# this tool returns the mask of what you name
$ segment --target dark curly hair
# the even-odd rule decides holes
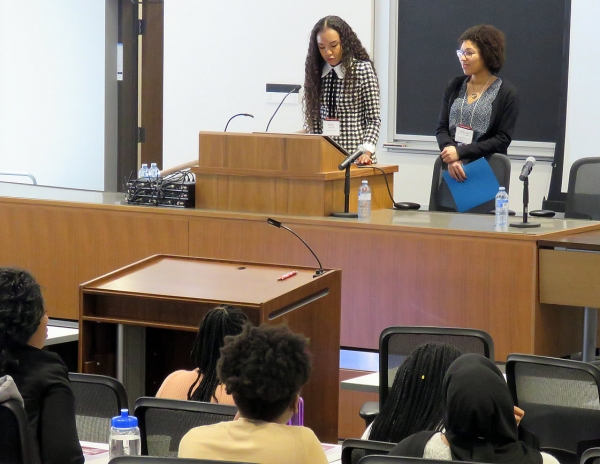
[[[290,407],[304,384],[308,381],[311,370],[311,358],[307,349],[308,341],[305,337],[293,333],[285,326],[274,326],[262,325],[258,327],[245,326],[241,334],[235,337],[227,337],[225,345],[221,350],[221,356],[217,367],[219,377],[226,387],[227,392],[231,394],[242,416],[248,419],[272,422],[284,413],[286,408]]]
[[[452,363],[463,354],[454,347],[446,344],[428,343],[416,347],[398,369],[388,396],[379,415],[375,419],[369,436],[370,440],[398,443],[408,436],[421,431],[441,431],[443,424],[443,404],[442,391],[444,375]]]
[[[24,270],[7,268],[0,268],[0,375],[4,375],[7,369],[16,363],[11,353],[13,348],[19,345],[25,345],[37,329],[45,312],[43,298],[40,286],[31,274]]]
[[[305,128],[312,132],[313,126],[313,120],[320,118],[321,76],[325,61],[322,57],[317,42],[317,35],[329,28],[334,30],[339,34],[342,53],[341,63],[345,69],[344,86],[351,89],[356,81],[353,59],[361,61],[368,61],[374,68],[373,63],[358,37],[352,29],[344,20],[337,16],[326,16],[318,21],[311,31],[307,56],[305,63],[305,76],[303,102]]]
[[[195,381],[190,387],[187,396],[187,400],[210,402],[213,397],[216,401],[215,390],[220,382],[217,373],[217,364],[221,349],[223,347],[225,336],[238,335],[249,321],[248,317],[240,308],[227,305],[220,305],[208,311],[200,324],[198,333],[193,346],[190,357],[192,363],[198,370],[198,376]]]
[[[485,24],[472,27],[465,31],[459,38],[459,45],[468,40],[474,43],[478,48],[485,65],[490,72],[495,75],[501,70],[505,61],[505,36],[503,32],[490,25]]]

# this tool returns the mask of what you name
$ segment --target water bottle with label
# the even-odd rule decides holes
[[[153,182],[157,181],[160,176],[160,172],[158,168],[156,163],[151,163],[151,166],[148,172],[148,176],[151,181]]]
[[[368,184],[368,180],[363,180],[361,185],[358,191],[358,219],[366,219],[370,218],[371,212],[371,190]]]
[[[509,199],[504,187],[500,187],[498,192],[495,198],[495,223],[496,227],[508,227],[509,209]]]
[[[138,175],[138,179],[141,180],[147,180],[149,176],[149,170],[147,164],[144,163],[140,169]]]
[[[120,416],[113,417],[111,421],[111,426],[109,440],[109,459],[118,456],[137,456],[141,455],[141,444],[140,431],[138,427],[138,419],[134,416],[129,416],[127,409],[122,409]]]

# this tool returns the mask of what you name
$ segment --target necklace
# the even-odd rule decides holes
[[[474,90],[474,86],[470,79],[469,78],[469,82],[471,85],[473,92],[470,96],[471,96],[472,100],[476,100],[483,92],[485,89],[491,78],[491,75],[486,82],[479,90],[479,92],[475,92]]]

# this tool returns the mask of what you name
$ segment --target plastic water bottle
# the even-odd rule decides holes
[[[509,209],[509,199],[508,195],[505,190],[505,187],[500,187],[498,192],[495,198],[495,225],[498,227],[508,227]]]
[[[148,172],[148,176],[151,181],[157,181],[160,176],[160,172],[158,168],[156,163],[151,163],[151,166]]]
[[[138,427],[138,419],[134,416],[129,416],[127,409],[122,409],[120,416],[113,417],[111,421],[111,426],[109,440],[109,459],[118,456],[137,456],[141,455],[141,444],[140,431]]]
[[[148,179],[149,175],[149,170],[147,164],[144,163],[140,169],[138,175],[138,179]]]
[[[366,219],[370,218],[371,212],[371,190],[368,184],[368,180],[363,180],[361,185],[358,191],[358,219]]]

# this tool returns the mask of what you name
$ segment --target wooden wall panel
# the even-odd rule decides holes
[[[534,312],[537,283],[537,251],[536,242],[465,237],[380,230],[356,227],[329,227],[293,224],[293,229],[309,243],[326,268],[343,269],[342,292],[342,345],[376,349],[380,332],[390,325],[425,325],[481,328],[491,334],[496,344],[496,358],[503,361],[510,352],[534,353]],[[259,262],[315,265],[314,258],[298,240],[283,231],[255,221],[206,218],[201,221],[190,221],[190,255],[229,259],[240,258]]]
[[[134,213],[126,210],[118,211],[106,211],[95,208],[78,208],[29,204],[0,203],[0,244],[0,265],[21,267],[29,270],[41,282],[49,315],[56,318],[78,319],[78,287],[81,283],[151,255],[159,253],[188,254],[188,224],[186,219],[164,217],[158,218],[152,214]]]

